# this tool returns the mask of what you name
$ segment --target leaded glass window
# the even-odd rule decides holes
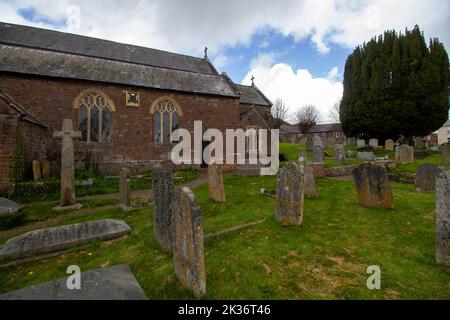
[[[99,142],[106,143],[110,142],[111,132],[111,112],[116,110],[115,109],[113,102],[103,93],[97,90],[90,89],[83,92],[75,99],[74,106],[78,111],[78,129],[82,134],[82,141],[91,142]]]
[[[174,142],[177,138],[173,134],[174,131],[179,128],[179,117],[182,116],[182,111],[178,104],[172,99],[167,97],[164,97],[157,100],[153,105],[151,109],[151,113],[153,114],[153,128],[154,142],[159,143],[166,144]]]

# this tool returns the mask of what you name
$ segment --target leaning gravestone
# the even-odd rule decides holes
[[[305,193],[304,182],[304,168],[301,163],[290,163],[278,171],[277,180],[276,203],[275,219],[284,224],[301,225],[303,217],[304,193]]]
[[[174,238],[173,246],[175,274],[184,286],[192,290],[198,296],[203,296],[206,292],[206,277],[204,259],[204,244],[202,220],[200,208],[197,204],[194,195],[189,188],[184,187],[175,189],[173,200]]]
[[[446,144],[441,145],[442,152],[442,156],[443,162],[445,166],[450,166],[450,142],[448,143],[444,143]]]
[[[215,163],[214,162],[209,165],[208,166],[208,186],[209,194],[211,199],[217,202],[225,202],[225,195],[221,168]]]
[[[436,179],[436,259],[437,263],[450,266],[450,168],[445,168]]]
[[[396,152],[396,161],[403,164],[409,164],[414,162],[414,148],[408,145],[404,144],[398,146]]]
[[[373,138],[369,140],[369,146],[374,147],[378,147],[378,143],[379,143],[377,138]]]
[[[389,208],[393,208],[394,206],[392,194],[385,169],[381,166],[370,162],[360,164],[357,168],[353,169],[352,174],[357,190],[359,201],[361,205],[368,207]]]
[[[339,163],[341,163],[341,164],[345,162],[345,157],[346,157],[344,149],[344,146],[341,144],[336,144],[335,147],[334,156],[334,160]]]
[[[420,166],[416,171],[416,178],[415,183],[416,191],[423,192],[434,192],[436,185],[436,178],[441,171],[437,166],[427,163]]]
[[[172,244],[174,237],[173,233],[172,210],[172,205],[174,188],[172,174],[172,169],[168,166],[164,167],[157,167],[152,171],[153,181],[153,195],[154,193],[153,201],[154,205],[153,218],[154,230],[156,239],[161,246],[168,251],[172,251]]]
[[[385,142],[385,149],[389,151],[393,151],[394,149],[394,141],[391,139],[387,139]]]
[[[0,230],[9,228],[15,226],[23,221],[25,213],[21,210],[25,207],[24,206],[9,199],[0,197]]]
[[[0,261],[7,260],[14,260],[26,258],[37,255],[46,254],[63,250],[70,248],[99,239],[102,240],[109,240],[121,237],[131,232],[131,228],[122,220],[103,219],[81,223],[55,227],[31,231],[8,240],[0,249]]]
[[[119,194],[120,206],[121,206],[123,210],[129,210],[131,207],[131,182],[129,178],[128,180],[128,171],[126,168],[122,168],[120,172],[119,181]]]
[[[32,165],[33,177],[34,181],[36,181],[40,180],[42,176],[41,171],[40,162],[38,160],[34,160],[32,161]]]
[[[0,295],[0,300],[145,300],[147,299],[143,290],[140,286],[128,265],[124,264],[106,268],[91,270],[80,273],[80,289],[69,289],[68,283],[73,286],[70,276],[56,280],[25,288],[5,293]]]
[[[60,210],[78,208],[82,206],[76,203],[75,194],[74,162],[74,148],[73,139],[81,139],[81,131],[73,131],[72,119],[64,119],[63,124],[62,131],[58,132],[54,132],[53,137],[62,139],[61,160],[61,196],[60,205],[53,209]]]

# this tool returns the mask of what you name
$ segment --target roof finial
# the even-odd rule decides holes
[[[255,79],[254,75],[251,76],[252,86],[254,85],[254,79]]]
[[[205,45],[204,52],[204,58],[207,59],[208,58],[207,53],[208,49]]]

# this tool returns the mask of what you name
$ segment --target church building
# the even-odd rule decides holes
[[[204,57],[200,58],[83,36],[12,24],[0,23],[0,190],[10,191],[14,186],[14,182],[31,178],[32,161],[47,159],[56,172],[59,165],[61,141],[53,138],[53,132],[61,130],[63,119],[71,119],[75,130],[81,131],[82,138],[75,141],[75,159],[77,168],[88,168],[104,174],[115,174],[124,166],[135,172],[150,170],[159,161],[164,159],[173,146],[172,132],[179,127],[193,131],[194,120],[202,120],[204,132],[207,128],[227,129],[270,128],[272,118],[270,111],[272,104],[254,84],[247,86],[235,84],[225,73],[219,74],[208,58],[206,48]]]

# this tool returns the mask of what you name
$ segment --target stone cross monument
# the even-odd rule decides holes
[[[80,131],[74,131],[73,129],[72,120],[64,118],[63,123],[62,131],[54,132],[53,137],[57,139],[62,139],[61,160],[61,198],[59,206],[54,209],[72,209],[75,207],[79,208],[82,206],[76,203],[75,194],[74,162],[74,148],[73,139],[80,139],[82,136]]]

